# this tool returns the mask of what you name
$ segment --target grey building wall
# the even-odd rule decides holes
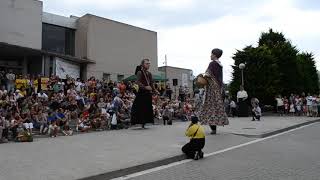
[[[42,2],[35,0],[0,0],[0,42],[3,42],[15,45],[37,49],[41,49],[42,31]]]
[[[168,79],[167,84],[168,85],[170,85],[170,87],[173,91],[174,94],[176,91],[176,97],[178,96],[179,88],[182,84],[182,78],[183,74],[187,74],[187,86],[189,89],[189,93],[192,94],[193,94],[193,71],[189,69],[180,68],[167,66],[162,66],[164,67],[159,67],[159,71],[166,73],[166,78]],[[178,84],[175,88],[173,85],[173,79],[177,79],[178,80]],[[174,98],[174,95],[173,96]]]
[[[89,17],[87,16],[85,16],[78,19],[77,20],[77,29],[75,33],[75,56],[81,58],[88,58],[88,53],[87,55],[88,50],[86,49],[88,49],[87,45],[88,31]]]
[[[143,58],[150,58],[152,65],[150,70],[153,74],[157,72],[157,33],[155,32],[125,24],[88,14],[78,19],[78,26],[76,34],[76,54],[82,56],[86,55],[86,57],[95,61],[96,63],[87,66],[87,77],[94,76],[98,78],[102,78],[104,74],[110,74],[110,78],[113,80],[117,80],[119,75],[123,75],[125,78],[134,74],[135,68],[140,63]],[[86,33],[87,37],[83,37]]]

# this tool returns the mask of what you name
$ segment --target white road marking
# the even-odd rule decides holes
[[[204,157],[208,157],[223,153],[229,151],[240,148],[246,146],[263,141],[280,136],[297,130],[314,125],[316,123],[312,123],[312,124],[307,125],[297,128],[284,132],[274,135],[265,138],[259,139],[258,139],[245,143],[221,150],[215,152],[209,153],[204,155]],[[135,173],[121,177],[112,179],[113,180],[125,180],[140,176],[154,172],[166,169],[172,167],[187,163],[192,161],[194,160],[188,159],[186,160],[184,160],[165,165],[150,169]]]

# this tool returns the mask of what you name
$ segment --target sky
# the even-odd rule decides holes
[[[232,77],[233,54],[238,50],[242,50],[246,46],[251,45],[256,46],[258,39],[262,32],[266,32],[270,28],[276,31],[284,33],[286,37],[302,52],[312,52],[315,56],[316,65],[318,70],[320,70],[320,48],[318,44],[320,41],[320,25],[318,22],[320,18],[320,1],[316,0],[202,0],[43,0],[44,11],[60,15],[67,16],[73,15],[77,16],[81,16],[88,13],[155,31],[158,33],[158,66],[164,65],[165,54],[167,55],[168,65],[185,68],[192,69],[195,75],[205,71],[210,61],[210,53],[213,48],[221,48],[224,52],[221,61],[223,65],[224,80],[226,83],[231,81]]]

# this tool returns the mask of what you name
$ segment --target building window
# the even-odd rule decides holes
[[[172,79],[173,83],[172,81],[173,86],[178,86],[178,79]]]
[[[42,49],[47,51],[70,55],[74,56],[75,50],[75,30],[63,27],[43,23],[42,28]]]
[[[107,73],[103,73],[103,79],[109,81],[112,79],[110,78],[111,76],[111,74]]]
[[[118,75],[117,78],[118,82],[122,81],[124,79],[124,75]]]

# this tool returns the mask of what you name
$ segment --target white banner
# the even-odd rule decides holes
[[[58,78],[66,79],[67,74],[68,75],[73,78],[76,78],[74,79],[80,78],[80,65],[78,65],[74,63],[72,63],[60,58],[56,58],[56,75],[60,77]]]

